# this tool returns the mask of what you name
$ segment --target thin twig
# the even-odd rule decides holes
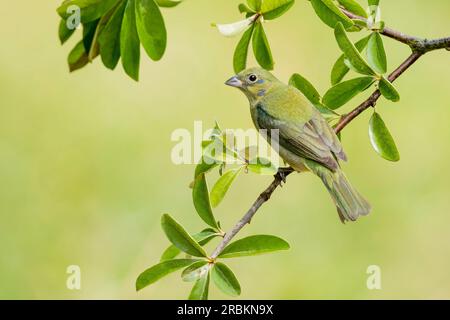
[[[450,37],[431,40],[423,39],[407,35],[389,28],[385,28],[380,33],[410,46],[413,52],[402,64],[389,75],[388,80],[393,82],[418,60],[421,56],[430,51],[440,49],[446,49],[450,51]],[[259,196],[247,212],[230,231],[226,233],[224,237],[212,254],[210,258],[214,261],[230,242],[246,224],[250,223],[253,217],[262,205],[269,200],[273,192],[284,182],[286,177],[294,171],[292,168],[280,168],[273,181]],[[360,114],[370,107],[374,107],[381,94],[377,89],[369,98],[346,115],[342,116],[339,122],[335,127],[335,132],[338,133],[343,129]],[[366,20],[363,18],[352,14],[344,10],[341,10],[348,16],[353,19]]]
[[[434,50],[450,48],[450,37],[436,39],[430,40],[422,38],[415,36],[408,35],[385,26],[379,33],[383,35],[398,41],[407,45],[414,51],[417,51],[425,53]],[[367,22],[365,18],[354,14],[350,12],[343,8],[340,8],[342,12],[346,15],[351,19]]]

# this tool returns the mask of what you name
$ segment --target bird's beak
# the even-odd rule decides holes
[[[237,76],[233,76],[233,77],[226,81],[225,84],[229,86],[240,88],[242,88],[243,84],[241,80],[239,80]]]

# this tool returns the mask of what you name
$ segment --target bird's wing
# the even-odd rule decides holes
[[[336,159],[347,160],[339,140],[333,130],[317,110],[302,96],[298,97],[295,91],[295,95],[289,94],[287,99],[277,99],[278,106],[266,107],[263,102],[256,106],[258,127],[268,129],[279,129],[279,143],[283,147],[303,158],[310,159],[322,164],[332,170],[337,169],[339,165]],[[275,110],[283,110],[283,112],[278,112]]]

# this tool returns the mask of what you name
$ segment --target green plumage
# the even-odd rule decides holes
[[[341,144],[334,131],[320,113],[304,96],[300,91],[279,81],[268,71],[258,68],[252,68],[243,71],[225,83],[238,88],[249,98],[252,119],[257,129],[277,129],[279,134],[279,144],[278,148],[280,156],[297,171],[310,171],[320,177],[330,194],[337,208],[341,221],[354,221],[361,215],[367,215],[370,211],[370,205],[351,185],[340,168],[338,161],[347,159]]]

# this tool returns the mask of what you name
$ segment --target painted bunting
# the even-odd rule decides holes
[[[267,129],[269,134],[272,129],[278,129],[278,147],[279,155],[293,168],[298,172],[309,171],[320,177],[335,203],[340,218],[343,223],[347,221],[355,221],[359,216],[368,214],[371,208],[369,203],[352,187],[340,167],[339,160],[348,161],[340,141],[334,131],[313,104],[309,102],[303,94],[294,87],[284,84],[268,71],[260,68],[250,68],[239,73],[226,81],[226,85],[238,88],[245,94],[249,101],[252,119],[257,129]]]

